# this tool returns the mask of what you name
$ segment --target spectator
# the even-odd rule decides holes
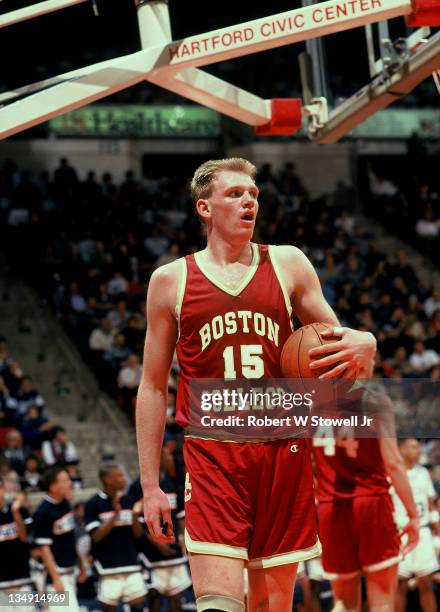
[[[127,279],[122,276],[121,272],[116,271],[111,278],[108,283],[108,291],[109,295],[120,300],[122,300],[126,298],[128,290],[128,283]]]
[[[114,304],[111,296],[108,291],[108,283],[100,283],[97,297],[93,297],[91,303],[91,307],[93,310],[96,317],[100,319],[106,317],[113,308]]]
[[[33,521],[24,505],[24,496],[20,493],[9,502],[4,481],[0,475],[0,560],[0,595],[3,599],[3,603],[6,607],[10,596],[19,598],[17,601],[24,612],[33,612],[35,608],[32,604],[26,605],[26,597],[31,598],[33,593],[33,582],[30,572],[30,551],[28,530]],[[10,604],[9,609],[15,608],[14,604]]]
[[[431,239],[437,238],[439,234],[439,222],[435,219],[432,210],[427,210],[422,218],[417,221],[415,227],[415,232],[420,238]]]
[[[44,441],[42,445],[42,454],[43,460],[46,466],[59,466],[64,467],[67,463],[78,460],[77,452],[75,446],[69,439],[65,429],[60,426],[55,426],[52,431],[52,439]]]
[[[116,308],[109,312],[108,317],[111,322],[113,328],[121,332],[125,327],[132,313],[127,309],[127,302],[124,300],[119,300],[116,305]]]
[[[6,384],[2,376],[0,376],[0,425],[4,427],[7,426],[13,426],[17,425],[17,404],[16,400],[12,397]]]
[[[430,369],[439,364],[439,355],[433,349],[426,349],[424,343],[418,340],[414,345],[414,351],[409,358],[409,363],[415,373],[419,375],[426,375]]]
[[[104,356],[104,360],[109,363],[109,364],[116,375],[121,366],[122,362],[128,358],[132,352],[130,348],[126,346],[126,339],[124,334],[119,333],[115,336],[113,344],[110,349],[105,352]]]
[[[78,561],[77,557],[75,537],[75,524],[72,509],[69,501],[72,490],[72,483],[66,471],[60,467],[53,467],[44,474],[45,486],[49,495],[41,502],[34,516],[35,544],[40,547],[40,552],[47,574],[47,581],[48,591],[61,593],[67,591],[69,598],[69,612],[80,612],[76,596],[75,568]],[[84,580],[86,576],[81,571],[80,580]],[[51,612],[56,610],[56,606],[49,606]]]
[[[78,179],[76,171],[73,167],[69,165],[67,158],[61,158],[59,164],[58,168],[54,171],[54,182],[56,187],[66,189],[64,188],[73,187],[78,183]]]
[[[44,398],[41,395],[33,386],[32,379],[28,376],[24,376],[21,381],[17,393],[14,395],[17,402],[17,413],[19,418],[24,417],[29,406],[36,406],[41,414],[45,404]]]
[[[122,407],[130,417],[133,417],[134,404],[141,378],[142,373],[142,369],[138,355],[132,354],[126,360],[118,375],[118,379],[117,383],[120,391]]]
[[[136,539],[142,536],[142,528],[139,522],[139,517],[142,513],[142,503],[134,504],[131,498],[123,493],[127,484],[125,475],[117,464],[105,464],[100,470],[99,475],[103,489],[86,502],[85,511],[86,529],[92,540],[92,552],[99,577],[99,599],[105,612],[113,612],[120,601],[127,603],[135,610],[143,609],[146,590],[137,556]]]
[[[110,349],[113,343],[115,334],[110,318],[105,318],[101,319],[99,327],[95,328],[90,335],[89,340],[89,348],[96,355],[102,356],[104,352]]]
[[[10,365],[15,361],[11,355],[8,348],[7,340],[4,336],[0,336],[0,375],[3,376],[5,372],[9,369]]]
[[[35,405],[30,404],[28,407],[20,426],[20,431],[22,435],[24,444],[35,450],[40,450],[43,440],[47,438],[54,426],[47,417],[40,415],[39,408]]]
[[[149,236],[145,238],[144,243],[145,249],[152,259],[157,261],[160,256],[164,254],[168,247],[169,243],[168,239],[164,236],[159,227],[154,227],[151,232]]]
[[[23,441],[21,433],[16,428],[7,432],[6,437],[6,443],[1,456],[8,460],[11,469],[16,471],[20,476],[24,474],[25,460],[29,454],[28,450],[23,447]]]
[[[65,468],[72,482],[73,489],[78,490],[83,489],[83,479],[79,470],[79,461],[73,459],[66,462]]]
[[[16,471],[12,469],[9,461],[4,457],[0,457],[0,478],[2,479],[6,496],[10,501],[14,496],[15,494],[19,493],[21,489],[20,484],[20,480],[19,476]]]
[[[25,463],[25,469],[24,474],[21,480],[21,486],[23,490],[28,493],[42,490],[43,484],[40,468],[40,463],[38,457],[35,455],[29,455]]]
[[[423,308],[427,318],[430,319],[432,318],[436,311],[440,311],[440,290],[436,289],[431,292],[429,297],[427,298],[423,304]]]

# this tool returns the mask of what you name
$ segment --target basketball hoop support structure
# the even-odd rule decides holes
[[[313,99],[304,106],[298,99],[266,100],[201,70],[202,66],[269,49],[401,16],[417,25],[432,25],[437,19],[440,26],[440,11],[434,7],[436,0],[331,0],[179,40],[172,41],[166,0],[136,0],[142,49],[138,52],[82,68],[0,95],[0,139],[6,137],[146,80],[254,127],[261,134],[291,134],[301,127],[303,116],[309,117],[309,135],[318,142],[334,142],[355,125],[377,110],[372,100],[368,103],[368,91],[361,112],[352,112],[352,102],[328,114],[326,98]],[[403,70],[394,74],[381,102],[383,108],[399,95],[403,95],[440,66],[440,32],[413,53],[407,64],[410,74]],[[380,99],[384,83],[378,84],[370,92]],[[29,18],[36,16],[39,4],[27,8]],[[59,0],[56,9],[68,7],[69,0]],[[70,4],[78,3],[85,0],[70,0]]]

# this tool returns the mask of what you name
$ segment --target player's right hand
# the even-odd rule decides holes
[[[65,589],[64,585],[60,577],[57,578],[57,579],[53,581],[53,587],[57,593],[64,593]]]
[[[411,552],[417,545],[419,540],[419,517],[415,517],[410,519],[403,529],[400,532],[400,537],[406,536],[402,551],[405,556]]]
[[[145,522],[148,528],[149,534],[153,539],[162,542],[175,542],[175,536],[173,530],[171,512],[169,501],[165,493],[158,487],[145,491],[144,489],[144,514]],[[166,530],[163,529],[166,524]]]

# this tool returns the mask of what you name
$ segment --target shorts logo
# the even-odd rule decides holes
[[[295,453],[297,453],[299,448],[297,444],[292,444],[290,447],[290,452]]]
[[[191,485],[189,474],[187,471],[186,475],[185,482],[184,501],[186,502],[190,501],[191,497],[192,483]]]

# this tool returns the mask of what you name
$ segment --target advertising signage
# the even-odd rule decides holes
[[[220,117],[218,113],[208,108],[188,105],[184,106],[134,105],[94,105],[78,109],[55,118],[49,121],[49,130],[52,135],[63,137],[122,138],[217,138],[220,133]]]

